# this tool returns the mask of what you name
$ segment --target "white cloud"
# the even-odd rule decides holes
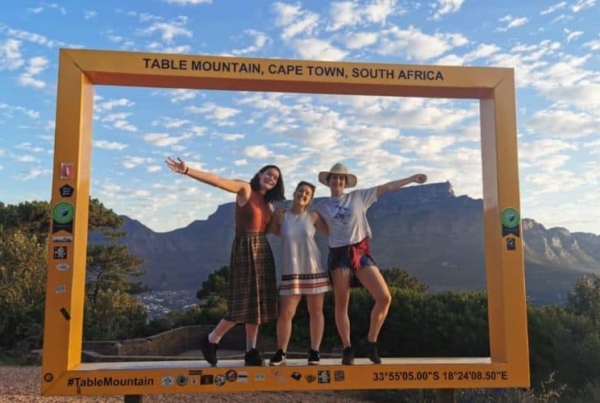
[[[126,144],[121,143],[117,142],[110,142],[102,140],[95,140],[97,141],[93,141],[94,148],[95,147],[96,147],[100,149],[113,150],[123,150],[129,146]]]
[[[169,134],[163,133],[149,133],[142,136],[143,140],[152,144],[159,147],[173,146],[186,139],[191,137],[191,135],[183,135],[178,137],[172,136],[167,135]]]
[[[139,130],[138,129],[135,125],[129,123],[129,122],[122,120],[118,120],[113,123],[112,127],[116,128],[117,129],[131,132],[135,132]]]
[[[185,125],[190,123],[190,121],[185,119],[172,118],[168,117],[161,117],[156,120],[155,120],[150,124],[153,126],[157,126],[159,125],[169,129],[179,128]]]
[[[63,46],[66,44],[64,42],[52,40],[48,39],[46,36],[36,33],[24,30],[8,28],[0,23],[0,31],[5,31],[9,37],[24,41],[46,46],[51,48],[59,46]]]
[[[566,7],[568,3],[564,1],[562,1],[545,9],[540,12],[541,15],[549,14]]]
[[[15,161],[25,163],[39,162],[39,159],[32,155],[22,155],[18,156],[15,156],[14,159]]]
[[[582,10],[593,7],[595,5],[596,1],[597,0],[578,0],[575,4],[571,6],[571,10],[575,13],[577,13]]]
[[[593,40],[595,41],[590,41],[585,43],[584,46],[589,48],[592,50],[600,50],[600,40]]]
[[[15,149],[24,150],[37,153],[46,151],[47,150],[41,147],[35,147],[29,142],[23,142],[25,143],[21,143],[14,146]],[[1,152],[0,155],[2,154]]]
[[[566,29],[565,28],[565,33],[567,33],[567,43],[569,43],[573,40],[582,35],[583,35],[583,31],[575,31],[571,32],[570,30]]]
[[[145,34],[152,34],[158,32],[161,37],[161,39],[167,43],[171,43],[175,37],[182,36],[191,38],[193,35],[191,31],[181,26],[172,23],[162,22],[155,22],[147,28],[141,31]]]
[[[23,86],[28,86],[39,89],[46,86],[45,82],[34,77],[39,74],[48,66],[49,60],[42,56],[30,58],[28,65],[25,70],[25,72],[21,73],[19,77],[19,84]]]
[[[245,37],[252,38],[253,43],[245,48],[241,49],[235,49],[231,51],[232,54],[237,55],[243,55],[256,52],[260,50],[273,41],[266,35],[262,32],[254,30],[244,30]]]
[[[344,38],[345,46],[349,49],[358,49],[369,46],[375,43],[378,38],[378,34],[375,32],[357,32],[348,34]]]
[[[128,99],[124,98],[119,98],[121,99],[115,99],[108,101],[101,102],[95,103],[95,108],[96,106],[99,110],[106,111],[111,110],[117,107],[129,107],[134,105],[136,104],[132,101]]]
[[[244,155],[248,157],[261,159],[262,158],[266,158],[272,155],[272,153],[266,146],[262,145],[257,145],[253,146],[249,146],[244,149]]]
[[[223,126],[231,126],[236,124],[230,120],[230,119],[239,114],[241,111],[237,109],[225,107],[218,106],[213,103],[206,103],[199,107],[193,106],[185,108],[187,112],[195,114],[201,114],[208,120],[217,121],[217,124]]]
[[[433,19],[438,19],[447,14],[454,13],[458,12],[463,4],[465,0],[437,0],[437,2],[432,6],[435,11]]]
[[[220,136],[223,140],[228,141],[236,141],[244,138],[245,136],[242,134],[223,134]]]
[[[296,39],[293,44],[296,51],[300,57],[304,59],[335,61],[341,60],[349,53],[336,47],[327,41],[325,40],[313,38],[309,38],[305,39]]]
[[[128,169],[131,169],[145,163],[150,164],[154,161],[153,160],[149,158],[138,157],[130,156],[126,156],[121,162],[122,166]]]
[[[238,159],[240,160],[235,160],[234,163],[235,166],[246,166],[248,164],[247,160],[243,159]]]
[[[355,26],[361,22],[362,16],[360,11],[361,7],[358,3],[350,1],[345,1],[343,2],[333,2],[330,7],[330,16],[332,20],[331,24],[328,27],[329,30],[335,31],[347,26]]]
[[[48,176],[53,172],[49,169],[33,168],[26,172],[22,175],[21,175],[20,179],[26,181],[35,179],[42,176]]]
[[[5,115],[9,117],[13,117],[13,112],[19,112],[24,114],[30,118],[37,119],[40,117],[40,113],[34,110],[25,108],[21,106],[12,106],[5,103],[0,103],[0,110],[3,110]],[[53,127],[49,128],[50,129],[55,129]]]
[[[368,22],[378,24],[386,24],[387,18],[393,14],[403,14],[407,11],[400,7],[396,10],[395,8],[397,4],[397,0],[372,0],[364,8],[363,12]]]
[[[110,127],[126,131],[135,132],[138,130],[136,126],[132,124],[128,121],[128,117],[133,114],[126,112],[120,112],[118,113],[110,113],[105,116],[100,117],[100,121],[105,123],[109,123]],[[113,101],[108,101],[106,107],[110,111],[113,107]]]
[[[319,19],[319,15],[312,12],[303,10],[299,4],[293,5],[277,2],[273,4],[273,10],[276,14],[275,25],[283,28],[281,36],[283,40],[288,40],[292,39],[301,33],[308,36],[313,34],[318,25]]]
[[[525,17],[514,17],[510,15],[500,18],[499,21],[507,23],[505,27],[499,28],[498,27],[498,31],[504,32],[512,28],[514,28],[522,26],[529,22],[529,19]]]
[[[162,43],[157,42],[153,42],[147,45],[147,49],[152,52],[161,53],[182,54],[191,53],[192,49],[190,45],[167,46]]]
[[[0,42],[0,71],[6,69],[10,70],[14,70],[22,66],[24,63],[20,48],[22,43],[21,41],[10,38]]]
[[[158,172],[162,170],[162,166],[158,165],[151,165],[147,167],[147,172],[152,173]]]
[[[462,34],[440,34],[428,35],[413,27],[406,29],[401,29],[397,27],[393,27],[380,33],[380,44],[377,50],[378,53],[384,55],[393,55],[397,57],[405,56],[409,59],[414,59],[418,61],[425,61],[440,56],[453,48],[466,45],[468,41]]]
[[[197,91],[184,89],[175,89],[177,90],[172,90],[168,92],[170,94],[171,98],[171,102],[175,103],[193,99],[197,96]]]
[[[98,16],[98,13],[95,11],[87,11],[85,12],[84,13],[84,19],[86,19],[86,20],[94,18]]]
[[[583,146],[587,148],[589,150],[589,154],[592,155],[600,155],[600,140],[594,140],[596,141],[587,142],[583,143]],[[600,174],[600,169],[598,169],[596,174]]]
[[[395,9],[398,0],[376,0],[362,5],[355,1],[343,1],[331,3],[329,14],[331,20],[326,29],[330,31],[336,31],[342,28],[349,27],[353,27],[360,24],[371,23],[384,25],[389,17],[394,13],[401,14],[406,11],[401,8]]]
[[[585,112],[575,112],[568,110],[543,110],[536,112],[530,120],[526,123],[527,127],[534,131],[537,135],[546,136],[553,136],[557,138],[570,139],[574,139],[584,137],[598,132],[598,119],[597,119]]]

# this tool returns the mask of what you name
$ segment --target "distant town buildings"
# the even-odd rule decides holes
[[[201,304],[201,302],[196,297],[196,290],[169,290],[167,291],[153,291],[137,295],[138,300],[145,306],[148,314],[148,320],[150,321],[157,318],[169,316],[167,315],[173,311],[182,312],[188,309],[190,309]]]

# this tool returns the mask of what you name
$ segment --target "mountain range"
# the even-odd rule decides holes
[[[483,224],[483,201],[465,196],[455,196],[451,183],[445,182],[404,188],[385,195],[370,208],[367,215],[373,232],[372,249],[375,260],[381,269],[399,267],[428,285],[432,291],[451,290],[486,290]],[[154,290],[197,290],[211,272],[229,264],[231,245],[234,235],[234,202],[221,205],[207,219],[194,221],[186,227],[163,233],[154,232],[140,222],[123,215],[124,223],[122,230],[128,234],[121,240],[131,252],[144,259],[142,281]],[[600,236],[587,233],[572,233],[563,228],[548,228],[530,219],[522,219],[525,260],[526,285],[528,298],[535,304],[560,303],[579,277],[600,272]],[[268,236],[276,258],[279,263],[280,241],[278,237]],[[327,239],[317,234],[317,242],[325,259],[327,255]]]

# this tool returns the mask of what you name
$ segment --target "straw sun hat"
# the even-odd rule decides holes
[[[319,182],[327,186],[329,186],[327,179],[328,175],[333,174],[339,174],[346,175],[347,181],[346,179],[345,188],[355,187],[357,183],[357,176],[348,172],[348,168],[344,165],[340,163],[335,163],[329,171],[321,171],[318,176]]]

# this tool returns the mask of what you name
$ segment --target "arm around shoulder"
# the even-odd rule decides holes
[[[273,234],[279,236],[281,235],[280,231],[283,218],[285,213],[285,209],[281,208],[279,208],[274,212],[268,225],[267,226],[266,233],[269,234]]]
[[[311,211],[310,214],[313,223],[314,223],[316,230],[326,236],[329,236],[329,230],[327,224],[320,214],[315,211]]]

